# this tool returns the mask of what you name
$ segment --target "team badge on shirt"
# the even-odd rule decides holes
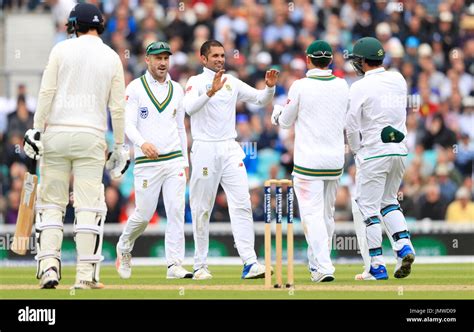
[[[173,111],[173,117],[176,117],[177,111],[175,108]]]
[[[227,91],[231,92],[232,91],[232,87],[228,84],[226,84],[225,87],[227,90]]]
[[[144,189],[146,189],[148,186],[148,182],[145,178],[145,180],[143,180],[142,187]]]
[[[146,107],[140,107],[139,109],[140,117],[144,119],[147,118],[148,114],[148,108]]]
[[[203,167],[203,174],[202,172],[203,176],[208,176],[208,168],[207,167]]]

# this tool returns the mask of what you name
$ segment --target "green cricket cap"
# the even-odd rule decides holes
[[[311,57],[312,58],[332,58],[332,54],[333,55],[331,46],[325,41],[321,40],[316,40],[310,44],[306,51],[307,56]]]
[[[166,52],[172,55],[172,53],[170,49],[170,45],[168,43],[160,41],[156,41],[158,42],[154,42],[147,46],[146,51],[146,55],[155,54],[160,54]]]

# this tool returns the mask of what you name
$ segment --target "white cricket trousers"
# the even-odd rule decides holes
[[[407,224],[402,212],[396,209],[382,217],[381,210],[389,206],[399,206],[398,198],[398,193],[406,165],[406,156],[386,156],[384,157],[363,160],[357,159],[356,188],[356,201],[364,221],[370,218],[376,220],[380,220],[380,222],[366,222],[366,234],[367,242],[371,258],[371,265],[375,267],[385,264],[382,254],[382,231],[381,222],[383,223],[391,237],[395,234],[400,232],[407,231]],[[405,245],[411,245],[411,241],[406,238],[395,241],[391,241],[393,250],[398,251]]]
[[[335,270],[330,258],[331,247],[331,243],[335,227],[334,217],[336,194],[339,180],[325,180],[317,179],[311,180],[294,177],[294,188],[298,202],[300,214],[305,236],[308,246],[308,257],[310,269],[326,274],[333,274]]]
[[[66,207],[70,200],[69,189],[71,178],[73,178],[73,202],[75,210],[74,236],[77,250],[77,264],[76,281],[99,281],[99,276],[102,245],[102,240],[106,209],[102,179],[105,160],[106,143],[104,138],[91,133],[81,132],[55,132],[47,129],[42,138],[44,146],[44,154],[41,159],[40,172],[40,184],[38,188],[36,225],[38,253],[36,257],[38,264],[37,278],[41,276],[44,271],[51,267],[56,268],[60,273],[61,251],[63,236],[63,221]]]
[[[134,212],[128,219],[117,246],[121,252],[132,252],[135,241],[145,230],[149,222],[156,210],[161,189],[163,192],[163,199],[165,207],[167,222],[165,236],[165,252],[167,265],[181,265],[184,259],[185,249],[184,224],[186,178],[185,171],[181,164],[176,162],[161,164],[157,162],[147,166],[135,167],[134,171],[135,201],[136,207]]]
[[[192,174],[190,184],[190,202],[192,214],[195,247],[194,268],[196,270],[207,265],[207,259],[209,248],[209,226],[210,216],[214,205],[219,184],[224,188],[229,208],[230,221],[236,248],[244,264],[254,264],[257,260],[254,245],[254,228],[251,207],[248,181],[246,169],[243,160],[245,155],[238,142],[232,139],[223,141],[212,142],[202,141],[194,141],[191,152]]]

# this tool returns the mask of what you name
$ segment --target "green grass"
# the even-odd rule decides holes
[[[134,267],[132,278],[128,280],[120,280],[113,266],[103,266],[101,272],[101,281],[107,286],[103,290],[77,290],[72,292],[68,289],[74,282],[75,269],[71,267],[63,267],[63,276],[59,290],[43,290],[37,289],[38,282],[35,278],[35,268],[28,267],[0,268],[0,299],[474,299],[474,264],[415,264],[411,275],[405,279],[396,279],[392,277],[386,281],[354,281],[354,275],[361,272],[361,265],[336,265],[335,282],[315,284],[311,282],[306,267],[302,265],[295,266],[295,290],[279,289],[264,290],[263,279],[253,280],[240,280],[241,266],[210,266],[214,279],[205,281],[183,280],[165,280],[166,271],[165,267]],[[388,266],[389,272],[393,271],[393,266]]]

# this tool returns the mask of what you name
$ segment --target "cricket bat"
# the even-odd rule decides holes
[[[36,174],[36,160],[32,160],[31,167],[24,177],[19,210],[18,213],[15,232],[11,246],[11,250],[18,255],[25,255],[27,251],[30,237],[31,235],[34,218],[34,210],[36,199],[36,193],[38,181],[38,178]]]

